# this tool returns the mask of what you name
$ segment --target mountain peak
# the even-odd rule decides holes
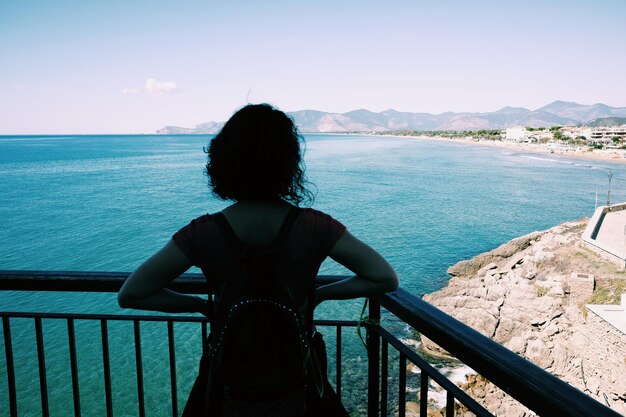
[[[556,100],[538,109],[539,110],[547,111],[549,112],[554,111],[558,111],[567,108],[577,108],[586,107],[588,106],[577,103],[559,100]]]
[[[528,113],[530,112],[530,110],[522,107],[518,107],[506,106],[492,113],[495,113],[493,114],[506,115],[511,115],[516,114],[516,115]]]
[[[343,115],[360,114],[378,114],[364,108],[360,108],[360,109],[353,110],[348,112],[342,113]]]

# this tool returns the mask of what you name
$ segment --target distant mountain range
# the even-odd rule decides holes
[[[609,127],[622,126],[626,125],[626,117],[605,117],[603,118],[597,118],[585,123],[586,126],[593,127]]]
[[[601,119],[610,118],[606,123],[620,124],[619,118],[626,118],[626,107],[616,108],[601,103],[590,105],[584,105],[572,102],[555,101],[534,111],[519,107],[505,107],[495,112],[479,113],[460,113],[448,112],[440,114],[402,112],[391,109],[378,113],[363,109],[355,110],[345,113],[332,113],[314,110],[303,110],[288,113],[294,120],[302,133],[328,133],[332,132],[421,130],[425,131],[442,130],[462,130],[503,129],[515,126],[546,127],[558,125],[581,125],[592,121],[597,126],[605,122]],[[157,134],[208,134],[217,133],[224,123],[220,122],[207,122],[191,128],[168,126],[158,130]]]

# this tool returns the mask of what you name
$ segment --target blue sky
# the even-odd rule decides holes
[[[449,111],[493,111],[507,105],[536,109],[557,99],[589,104],[600,102],[619,107],[626,106],[625,1],[374,1],[144,1],[63,1],[1,0],[0,5],[0,134],[129,133],[150,133],[165,125],[193,126],[206,121],[227,119],[235,109],[249,102],[269,102],[286,111],[309,109],[342,112],[363,108],[378,112],[390,108],[402,111],[438,113]]]

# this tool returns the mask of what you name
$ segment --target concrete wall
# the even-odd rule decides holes
[[[593,250],[606,259],[616,264],[621,267],[625,267],[624,248],[618,248],[614,245],[611,245],[606,242],[598,241],[596,238],[599,234],[601,228],[603,224],[605,217],[613,213],[626,210],[626,203],[617,204],[609,206],[601,206],[596,209],[585,230],[582,235],[582,239],[585,246]],[[625,245],[621,240],[618,244]]]

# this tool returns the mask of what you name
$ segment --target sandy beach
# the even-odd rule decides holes
[[[569,148],[562,145],[556,144],[522,143],[507,141],[479,140],[460,138],[446,138],[426,136],[411,136],[395,135],[394,137],[408,138],[422,140],[450,142],[508,149],[512,151],[536,153],[541,154],[590,160],[597,160],[626,163],[626,149],[608,149],[604,150],[594,149],[590,151],[587,147],[577,148]]]

